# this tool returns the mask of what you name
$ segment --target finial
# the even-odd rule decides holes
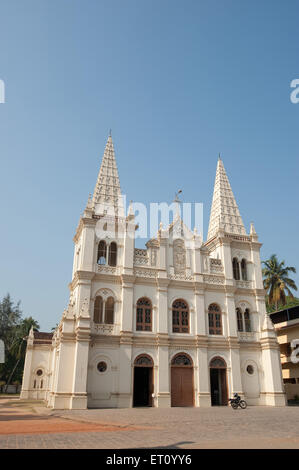
[[[175,192],[175,197],[174,202],[179,203],[181,203],[181,200],[179,198],[179,194],[183,193],[182,192],[182,190],[179,190],[176,194]]]
[[[221,155],[219,151],[218,160],[221,160]]]
[[[112,129],[110,127],[109,133],[109,137],[112,137]]]
[[[90,193],[88,199],[86,207],[86,209],[91,209],[92,207],[92,197]]]
[[[255,223],[251,222],[250,227],[250,235],[256,235],[255,226],[254,228],[254,224]]]
[[[176,211],[176,217],[180,217],[181,213],[181,206],[182,202],[179,198],[179,194],[183,193],[182,192],[181,188],[179,191],[175,193],[175,198],[173,202],[175,203]]]
[[[128,216],[130,216],[134,215],[133,206],[132,207],[133,202],[134,201],[130,200],[128,211]]]

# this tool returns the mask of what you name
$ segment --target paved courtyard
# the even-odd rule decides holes
[[[237,448],[299,448],[299,407],[249,407],[245,410],[233,410],[228,407],[198,408],[171,408],[167,409],[151,408],[117,409],[52,411],[44,407],[42,403],[26,402],[14,399],[0,399],[0,449],[13,448],[49,448],[53,449],[64,448],[94,448],[98,449],[147,448],[163,449],[172,448],[186,449]]]

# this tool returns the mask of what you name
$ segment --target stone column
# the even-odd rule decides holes
[[[123,275],[122,278],[122,298],[121,315],[121,319],[120,326],[121,332],[133,332],[133,323],[134,315],[133,308],[134,310],[133,299],[133,276]]]
[[[208,356],[207,337],[199,336],[197,338],[197,360],[198,364],[197,387],[197,401],[196,406],[203,407],[207,407],[211,406],[210,381],[210,376],[208,360]]]
[[[133,406],[133,370],[134,366],[132,362],[132,334],[128,333],[121,333],[120,345],[119,350],[119,384],[118,407],[121,408],[128,408]]]
[[[81,254],[78,265],[78,270],[93,271],[94,269],[94,263],[95,259],[94,255],[95,245],[95,231],[96,219],[89,219],[85,218],[82,219],[84,226],[81,237],[82,241],[81,242]]]
[[[200,336],[204,336],[204,338],[207,334],[206,316],[204,291],[201,289],[197,287],[195,287],[194,295],[195,315],[195,334]]]
[[[56,340],[54,340],[54,345],[52,346],[50,358],[49,367],[49,368],[48,389],[46,397],[46,402],[48,407],[52,406],[51,405],[51,392],[52,394],[54,388],[55,370],[56,350],[56,343],[55,345]]]
[[[262,358],[263,370],[264,374],[263,389],[261,393],[262,399],[262,404],[276,406],[286,406],[286,399],[284,391],[281,367],[280,354],[279,346],[274,328],[270,318],[268,314],[265,314],[262,328],[261,337]]]
[[[165,336],[158,335],[158,378],[156,392],[156,406],[161,407],[171,407],[170,379],[170,375],[169,352],[168,338]]]
[[[238,337],[237,332],[236,309],[235,305],[234,292],[234,288],[227,286],[226,289],[226,298],[227,320],[227,334],[228,338],[236,338]]]
[[[156,405],[159,407],[171,407],[170,386],[170,374],[169,355],[168,350],[169,346],[168,333],[168,290],[167,288],[169,280],[158,278],[158,320],[157,335],[158,357],[158,369],[157,373],[158,377],[156,391]]]
[[[52,400],[51,398],[52,407],[56,409],[70,409],[71,407],[72,386],[73,376],[73,368],[68,365],[73,363],[75,343],[61,340],[59,347],[59,355],[57,363],[57,370],[56,383],[54,388],[53,395]]]
[[[76,342],[74,356],[74,371],[72,393],[70,408],[74,409],[87,409],[87,383],[88,361],[89,353],[90,331],[89,301],[84,308],[84,307],[77,321],[76,332]]]
[[[32,362],[33,350],[33,346],[34,336],[33,329],[31,329],[28,337],[27,344],[25,360],[23,376],[22,384],[22,388],[20,396],[21,399],[28,399],[32,397],[30,397],[30,393],[31,385],[30,387],[31,375]]]

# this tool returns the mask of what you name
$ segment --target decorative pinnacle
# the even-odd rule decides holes
[[[251,221],[250,228],[250,235],[256,235],[256,231],[254,225],[253,221],[252,223]]]
[[[128,211],[128,216],[134,216],[133,205],[132,207],[133,202],[131,199],[129,204]]]
[[[220,156],[217,163],[216,176],[215,180],[213,197],[211,210],[208,234],[208,240],[215,236],[220,229],[227,233],[233,233],[242,235],[246,235],[246,231],[233,193],[222,161]]]

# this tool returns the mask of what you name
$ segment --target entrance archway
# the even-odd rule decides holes
[[[179,353],[174,356],[171,363],[171,407],[190,407],[194,406],[194,398],[193,375],[193,363],[191,357],[184,353]]]
[[[211,398],[211,402],[212,406],[224,406],[228,404],[227,374],[227,369],[226,362],[221,357],[216,357],[211,360],[210,365],[210,376]]]
[[[151,357],[146,354],[143,354],[138,356],[135,360],[134,365],[134,375],[133,398],[133,407],[139,407],[152,406],[153,380],[153,361]]]

